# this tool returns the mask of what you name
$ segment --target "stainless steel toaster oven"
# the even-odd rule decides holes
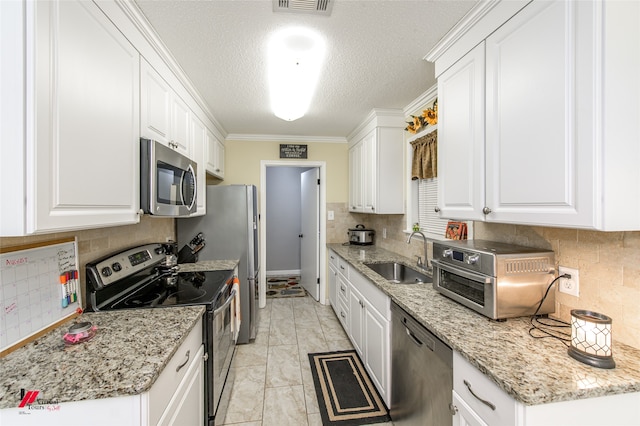
[[[555,274],[555,256],[553,251],[482,240],[466,240],[462,241],[438,241],[433,243],[433,288],[446,296],[492,319],[503,319],[534,314]],[[548,295],[537,314],[553,313],[555,309],[555,297],[552,291]]]

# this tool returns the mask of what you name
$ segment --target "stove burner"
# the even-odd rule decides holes
[[[137,307],[152,306],[157,304],[162,299],[163,295],[159,293],[155,292],[149,293],[143,293],[132,297],[127,299],[123,302],[125,306],[134,308]]]
[[[168,295],[164,303],[165,304],[172,304],[187,303],[192,302],[201,298],[206,294],[205,290],[201,288],[189,288],[185,289],[179,290]]]

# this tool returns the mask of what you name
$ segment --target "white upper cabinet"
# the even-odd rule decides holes
[[[139,173],[139,54],[93,2],[77,1],[29,3],[19,11],[3,1],[2,14],[9,13],[15,18],[14,26],[2,30],[3,40],[10,31],[20,31],[13,39],[16,48],[2,53],[4,75],[5,55],[14,54],[13,60],[23,60],[11,68],[16,85],[23,84],[26,90],[13,92],[11,102],[24,107],[11,123],[6,121],[6,111],[2,116],[6,131],[11,132],[11,139],[2,138],[2,169],[11,170],[11,178],[3,174],[0,191],[3,201],[0,235],[18,235],[134,223],[138,222],[139,192]]]
[[[485,173],[484,122],[484,43],[481,43],[438,77],[438,205],[442,217],[449,218],[463,218],[469,220],[483,220],[484,216],[482,212],[485,201],[484,177]]]
[[[212,132],[208,131],[207,134],[207,140],[206,144],[207,148],[207,162],[206,171],[212,175],[220,179],[224,179],[224,166],[225,146]]]
[[[193,145],[193,153],[192,158],[197,162],[197,172],[196,176],[197,180],[197,210],[190,215],[195,216],[204,215],[206,212],[206,167],[207,133],[208,131],[202,122],[193,114],[191,117],[191,130]]]
[[[349,211],[353,212],[377,214],[404,214],[404,148],[403,141],[404,115],[402,111],[390,110],[374,110],[360,127],[353,132],[349,137]]]
[[[439,205],[442,217],[520,224],[571,227],[612,231],[640,229],[640,120],[640,5],[636,2],[574,2],[533,0],[518,12],[519,3],[503,2],[493,6],[472,27],[455,29],[459,34],[445,37],[449,47],[437,47],[426,58],[436,61],[439,95]],[[461,46],[476,46],[454,61],[451,52],[461,52]]]
[[[190,157],[192,152],[193,146],[190,130],[191,126],[191,111],[187,105],[155,69],[151,67],[144,58],[141,62],[141,137],[158,141],[177,150],[184,155]]]

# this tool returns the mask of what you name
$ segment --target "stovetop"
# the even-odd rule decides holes
[[[221,288],[233,277],[233,270],[178,273],[159,277],[133,291],[131,294],[122,297],[103,307],[102,309],[117,309],[171,306],[179,306],[214,303],[219,294]]]
[[[233,277],[233,270],[186,272],[179,272],[179,265],[169,264],[167,260],[175,251],[173,247],[160,243],[134,247],[87,264],[87,289],[89,309],[94,311],[105,310],[195,305],[207,304],[211,309],[222,296],[222,289]]]

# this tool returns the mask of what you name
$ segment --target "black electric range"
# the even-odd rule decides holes
[[[180,265],[174,264],[176,248],[173,244],[154,243],[135,247],[115,253],[86,265],[87,289],[87,310],[99,312],[127,309],[168,308],[174,306],[184,306],[201,305],[206,306],[203,318],[203,340],[205,347],[205,425],[214,425],[216,421],[224,419],[223,408],[227,406],[233,384],[233,375],[229,374],[231,362],[235,352],[236,335],[233,331],[233,313],[231,309],[232,302],[237,299],[233,288],[234,270],[180,272]]]

